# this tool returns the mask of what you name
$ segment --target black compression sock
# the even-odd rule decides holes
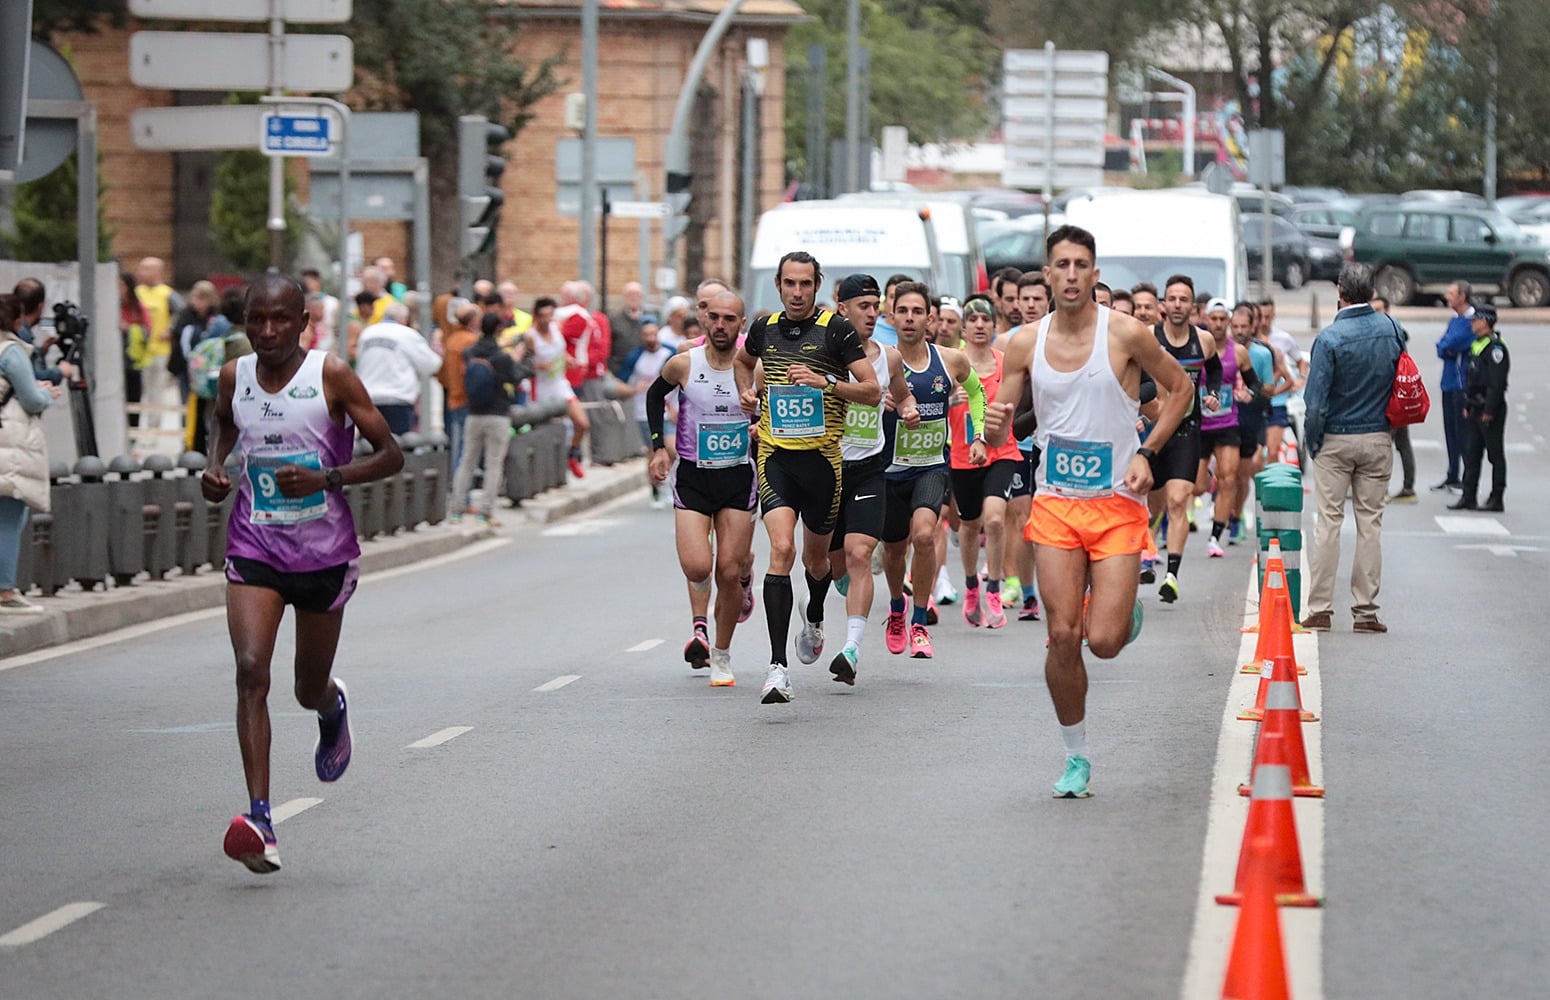
[[[804,571],[809,592],[809,600],[806,613],[806,621],[813,623],[821,623],[824,619],[824,610],[823,606],[831,583],[832,577],[826,574],[824,578],[820,580],[812,576],[810,572]]]
[[[1169,553],[1167,557],[1167,573],[1177,576],[1182,560],[1182,554],[1177,554]]]
[[[1226,527],[1226,522],[1213,520],[1212,525],[1212,539],[1219,541],[1222,534]]]
[[[791,615],[794,601],[790,576],[766,574],[763,584],[763,593],[772,652],[771,662],[787,665],[786,649]]]

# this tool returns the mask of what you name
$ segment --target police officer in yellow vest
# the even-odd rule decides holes
[[[1475,339],[1472,343],[1465,376],[1466,434],[1465,466],[1462,497],[1448,509],[1463,510],[1504,511],[1503,499],[1506,483],[1504,435],[1508,412],[1505,399],[1510,363],[1508,351],[1496,329],[1497,314],[1493,305],[1476,306],[1471,322]],[[1488,456],[1492,467],[1491,492],[1484,503],[1476,505],[1483,458]]]

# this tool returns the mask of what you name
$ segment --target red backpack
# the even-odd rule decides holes
[[[1404,348],[1404,343],[1401,338],[1401,352],[1397,360],[1396,371],[1385,413],[1390,426],[1396,428],[1424,422],[1429,411],[1430,402],[1421,373],[1413,359]]]

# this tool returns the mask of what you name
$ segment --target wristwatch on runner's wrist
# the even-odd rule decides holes
[[[1149,461],[1155,457],[1156,453],[1155,451],[1145,446],[1140,446],[1137,450],[1136,454],[1147,459]]]
[[[326,488],[330,491],[337,492],[341,490],[343,485],[342,474],[338,468],[328,468],[323,471],[326,484]]]

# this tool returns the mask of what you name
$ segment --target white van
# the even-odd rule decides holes
[[[931,285],[933,294],[951,296],[961,300],[988,286],[988,275],[985,269],[985,257],[980,245],[972,206],[965,201],[925,195],[914,196],[891,192],[873,192],[842,193],[837,199],[845,202],[888,203],[918,210],[922,207],[928,210],[942,268],[940,285]],[[887,279],[879,275],[880,282]]]
[[[1141,282],[1152,283],[1161,293],[1169,276],[1181,273],[1192,277],[1196,292],[1237,302],[1247,298],[1247,262],[1235,199],[1195,189],[1174,189],[1073,198],[1066,206],[1066,222],[1094,233],[1100,279],[1114,289],[1128,289]]]
[[[774,277],[780,258],[791,251],[805,251],[817,259],[825,276],[818,301],[832,303],[835,284],[845,276],[860,272],[871,274],[881,286],[892,274],[905,274],[935,288],[941,268],[932,227],[919,210],[898,204],[870,204],[864,201],[803,201],[783,204],[763,214],[757,225],[744,295],[749,317],[781,308]]]

